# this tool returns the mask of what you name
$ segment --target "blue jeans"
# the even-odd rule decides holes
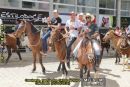
[[[67,42],[67,57],[66,55],[67,60],[71,60],[70,59],[71,47],[74,42],[75,42],[76,38],[77,37],[70,37],[68,41]]]
[[[48,48],[47,41],[48,37],[50,37],[51,30],[50,29],[46,32],[48,33],[43,33],[42,38],[42,48],[44,53],[47,53]]]

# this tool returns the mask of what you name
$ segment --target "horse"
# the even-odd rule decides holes
[[[122,39],[120,47],[123,60],[123,71],[125,68],[125,63],[128,67],[128,59],[130,56],[130,52],[129,54],[130,50],[129,39],[129,37],[127,37],[126,33],[123,32],[122,35]]]
[[[85,66],[87,70],[87,78],[90,78],[90,70],[93,69],[94,69],[95,73],[96,76],[96,70],[97,72],[95,65],[94,50],[93,51],[92,40],[91,39],[84,37],[80,47],[78,51],[78,55],[77,56],[80,70],[80,79],[84,78],[83,77],[83,70]]]
[[[112,42],[114,49],[115,47],[116,55],[116,61],[115,62],[116,64],[120,62],[120,56],[119,55],[121,51],[120,50],[120,45],[122,40],[121,36],[116,35],[114,31],[115,30],[109,30],[104,37],[103,40],[106,41],[110,40]]]
[[[51,43],[53,43],[53,44],[55,48],[56,54],[60,62],[59,66],[58,67],[57,71],[61,71],[60,70],[62,64],[62,74],[64,75],[65,73],[66,77],[68,73],[65,65],[66,51],[66,42],[65,38],[61,32],[62,31],[60,31],[57,29],[53,28],[51,32],[51,37],[50,35]]]
[[[2,45],[5,46],[6,46],[8,54],[7,59],[5,61],[6,65],[7,64],[12,54],[12,50],[16,51],[17,55],[18,55],[20,60],[22,60],[22,58],[19,50],[17,45],[17,37],[18,37],[20,37],[23,33],[21,30],[22,27],[23,28],[23,25],[20,29],[19,27],[19,31],[18,29],[19,33],[16,32],[18,31],[11,33],[4,33],[5,37],[5,40]],[[16,34],[17,36],[16,38]]]
[[[33,66],[32,73],[36,71],[36,63],[37,57],[38,55],[38,59],[42,69],[43,74],[45,74],[45,68],[42,63],[42,54],[40,52],[42,49],[41,50],[42,46],[41,48],[42,45],[41,44],[40,31],[37,30],[30,21],[28,21],[24,20],[24,25],[23,23],[24,28],[23,26],[21,30],[22,30],[22,32],[26,33],[29,41],[29,46],[28,44],[29,48],[31,48],[33,56]],[[18,31],[19,34],[21,31]]]

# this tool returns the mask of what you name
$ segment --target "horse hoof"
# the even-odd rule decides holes
[[[35,67],[32,71],[33,74],[36,70],[36,69]]]
[[[58,72],[61,70],[58,68],[57,71]]]
[[[42,71],[44,75],[46,74],[45,69],[45,67]]]
[[[47,74],[45,73],[47,72],[43,71],[43,75]]]

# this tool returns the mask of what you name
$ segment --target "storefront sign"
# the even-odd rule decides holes
[[[41,11],[37,11],[23,10],[9,9],[5,9],[1,8],[0,11],[0,17],[3,21],[4,24],[15,24],[16,17],[17,18],[21,18],[25,19],[30,20],[35,24],[37,25],[41,25],[46,24],[46,20],[49,15],[49,12]]]

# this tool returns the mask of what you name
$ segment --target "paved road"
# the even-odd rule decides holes
[[[14,54],[7,65],[0,63],[0,87],[52,87],[48,85],[35,85],[34,83],[30,82],[25,82],[25,79],[41,79],[52,78],[50,79],[57,78],[61,78],[61,72],[57,72],[57,67],[59,63],[58,62],[57,58],[56,58],[54,53],[49,53],[47,58],[42,58],[44,59],[43,61],[44,65],[46,68],[46,75],[43,75],[41,71],[41,68],[38,62],[37,65],[37,69],[35,73],[31,73],[32,67],[32,55],[29,51],[28,53],[22,53],[23,60],[21,61],[17,58],[18,56]],[[101,77],[105,77],[106,79],[106,87],[130,87],[130,69],[125,69],[127,70],[123,72],[122,70],[122,66],[121,64],[117,65],[114,64],[114,60],[116,59],[112,58],[104,57],[102,61],[100,69],[100,73],[99,76]],[[69,78],[79,78],[79,69],[77,69],[78,65],[77,66],[77,62],[72,63],[74,64],[71,63],[71,67],[72,66],[70,70],[68,70],[69,72]],[[62,86],[63,87],[80,87],[80,83],[79,82],[75,83],[72,82],[70,85],[66,85]],[[53,87],[61,87],[59,84],[59,86],[57,86],[53,85]]]

